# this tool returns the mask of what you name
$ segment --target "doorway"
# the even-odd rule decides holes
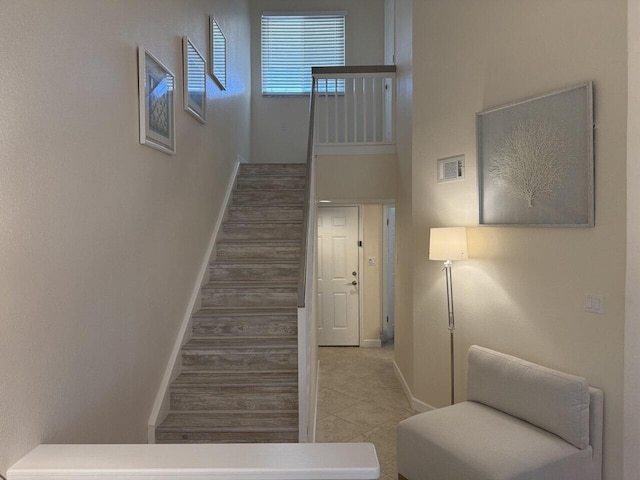
[[[339,207],[318,207],[318,242],[317,246],[318,256],[318,346],[360,346],[360,320],[359,303],[360,299],[359,258],[358,244],[359,238],[359,206],[343,206]]]
[[[384,231],[383,242],[383,307],[382,332],[382,338],[383,342],[388,342],[394,339],[395,335],[395,318],[394,314],[395,308],[395,266],[396,262],[395,245],[395,206],[385,206],[383,224]]]

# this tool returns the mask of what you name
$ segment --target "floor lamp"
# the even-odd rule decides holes
[[[444,261],[444,268],[446,280],[448,316],[448,327],[450,334],[450,352],[451,382],[451,404],[454,404],[454,336],[455,324],[453,294],[452,278],[451,273],[452,261],[457,260],[463,260],[468,258],[466,231],[466,227],[448,227],[444,228],[430,228],[429,260],[435,260]]]

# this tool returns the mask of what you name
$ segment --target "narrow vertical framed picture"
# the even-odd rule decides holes
[[[210,45],[211,59],[210,66],[212,78],[219,88],[224,91],[227,87],[226,62],[226,38],[217,21],[213,16],[210,16]]]
[[[582,84],[483,111],[476,115],[477,130],[479,206],[479,225],[492,226],[564,227],[593,227],[595,210],[594,190],[593,87],[591,81]]]
[[[206,124],[207,82],[207,78],[206,61],[204,57],[186,35],[182,38],[183,46],[183,69],[184,79],[183,83],[184,87],[183,98],[184,110],[188,112],[202,124]]]
[[[171,155],[176,154],[175,135],[175,75],[161,62],[143,47],[139,46],[138,51],[139,102],[140,143]]]

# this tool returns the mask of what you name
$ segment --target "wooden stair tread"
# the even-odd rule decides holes
[[[298,431],[298,420],[297,411],[226,412],[170,412],[164,421],[156,430],[163,432],[174,431],[214,431],[218,430],[227,431]]]
[[[219,281],[212,281],[204,285],[203,288],[241,288],[239,289],[248,288],[257,288],[280,289],[284,289],[297,288],[297,282],[279,280],[275,282],[271,281],[241,281],[237,280],[229,281]]]
[[[240,258],[217,258],[209,263],[210,266],[229,265],[235,265],[233,266],[242,265],[284,265],[288,266],[301,264],[299,259],[285,259],[263,258],[242,257]]]
[[[196,351],[208,349],[212,351],[219,349],[232,349],[239,350],[248,349],[255,350],[279,348],[297,348],[297,337],[239,337],[235,338],[221,337],[194,337],[182,346],[182,350]]]
[[[272,386],[276,387],[281,386],[297,386],[298,375],[296,371],[278,372],[238,372],[218,371],[216,372],[183,372],[172,382],[171,387],[213,386]]]
[[[203,307],[192,315],[192,318],[204,318],[222,316],[252,316],[275,315],[297,316],[297,308],[293,307],[276,307],[268,308],[262,307],[250,308],[208,307]]]

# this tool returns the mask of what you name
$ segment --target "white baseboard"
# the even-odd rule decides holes
[[[309,432],[309,441],[312,443],[316,443],[316,433],[317,415],[318,403],[320,375],[320,362],[319,359],[316,363],[316,379],[315,396],[313,404],[312,414],[312,418],[310,419]]]
[[[404,392],[412,407],[416,411],[421,413],[433,410],[436,408],[414,397],[402,373],[394,359],[393,363],[394,371],[400,382],[403,388]]]
[[[216,239],[222,224],[227,207],[230,202],[237,174],[239,170],[242,157],[238,156],[238,160],[235,165],[230,178],[222,208],[219,213],[211,235],[209,243],[201,264],[200,270],[196,279],[188,305],[175,343],[156,397],[148,423],[148,443],[155,444],[155,429],[165,418],[169,410],[168,394],[170,383],[179,372],[181,346],[189,339],[192,315],[199,305],[201,288],[208,272],[208,268],[214,248]]]
[[[363,348],[380,348],[382,347],[382,343],[380,339],[363,339],[361,342],[360,347]]]

